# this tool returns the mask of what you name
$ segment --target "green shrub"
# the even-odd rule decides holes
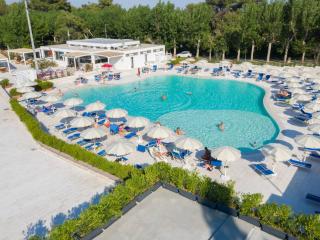
[[[54,84],[52,82],[48,81],[40,80],[36,80],[37,84],[35,87],[35,90],[38,91],[42,91],[52,88]]]
[[[240,213],[243,215],[251,216],[255,216],[256,210],[261,204],[263,199],[263,198],[262,194],[258,193],[254,194],[243,194],[240,208]]]
[[[40,70],[46,69],[50,67],[56,67],[59,65],[56,62],[47,60],[45,59],[39,61],[38,59],[38,66]],[[33,60],[31,66],[33,68],[35,68],[35,64]]]
[[[0,81],[0,84],[2,88],[7,88],[10,84],[9,80],[8,79],[4,79]]]
[[[257,213],[259,218],[263,224],[265,224],[273,226],[277,228],[285,230],[288,228],[288,224],[289,220],[292,215],[292,210],[289,206],[283,205],[278,205],[274,203],[267,203],[262,205],[258,208],[258,209]]]
[[[122,179],[127,179],[130,175],[130,173],[133,169],[133,167],[128,165],[124,166],[118,163],[114,162],[106,161],[104,158],[97,155],[84,149],[77,145],[69,144],[62,140],[43,131],[38,121],[30,114],[15,100],[11,100],[11,105],[13,109],[17,114],[22,122],[24,122],[34,139],[59,151],[67,154],[73,157],[74,159],[85,162],[93,166],[116,176]]]
[[[11,90],[10,88],[9,94],[12,98],[13,97],[21,95],[22,94],[18,93],[16,88],[12,88]]]
[[[296,215],[287,223],[289,223],[288,232],[295,236],[300,236],[299,240],[300,239],[311,240],[316,240],[320,239],[320,215],[312,215],[298,214],[300,215]]]
[[[175,59],[170,61],[171,64],[176,65],[180,64],[181,62],[182,61],[186,59],[187,58],[176,57]]]

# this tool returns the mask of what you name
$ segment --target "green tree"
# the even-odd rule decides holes
[[[196,57],[198,58],[200,53],[201,41],[203,41],[207,35],[211,33],[211,28],[210,23],[213,16],[212,17],[212,12],[210,8],[207,4],[203,3],[198,3],[200,4],[190,4],[186,7],[187,15],[188,30],[190,39],[190,45],[196,45]]]
[[[284,45],[284,56],[283,60],[285,64],[287,61],[289,49],[291,42],[296,38],[297,32],[297,27],[298,17],[300,16],[302,8],[301,1],[302,0],[290,0],[285,3],[284,7],[283,16],[283,26],[282,33],[281,33],[283,41],[282,41]]]
[[[0,16],[5,14],[7,10],[7,5],[5,0],[0,0]]]
[[[34,10],[45,11],[60,10],[69,11],[71,10],[71,6],[69,2],[66,0],[30,0],[30,8]]]
[[[59,42],[62,43],[68,40],[69,39],[81,39],[86,37],[88,32],[84,21],[80,18],[70,13],[66,12],[61,12],[58,16],[55,25],[54,38],[55,36],[55,42]]]
[[[283,21],[282,23],[283,17],[282,17],[284,2],[281,0],[277,0],[273,1],[269,2],[271,3],[266,2],[264,5],[262,17],[262,25],[263,29],[262,32],[265,38],[268,43],[267,62],[271,61],[270,60],[272,45],[278,41],[281,34],[282,27]]]
[[[112,5],[113,1],[114,0],[99,0],[99,6],[102,8],[108,7]]]
[[[302,6],[301,22],[299,30],[301,37],[302,47],[302,51],[301,62],[304,63],[307,48],[307,42],[309,39],[310,35],[318,26],[319,28],[319,21],[320,3],[319,1],[309,0],[302,0]]]
[[[251,53],[250,60],[253,61],[256,46],[261,42],[261,18],[263,6],[259,3],[249,3],[244,5],[242,9],[240,11],[241,16],[240,23],[243,33],[245,47],[246,47],[251,44]]]

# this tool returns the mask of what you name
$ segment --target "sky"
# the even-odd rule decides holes
[[[113,0],[114,3],[117,3],[121,5],[126,8],[128,8],[138,4],[154,6],[159,0]],[[187,4],[192,3],[202,2],[205,0],[169,0],[177,6],[180,7],[185,7]],[[86,3],[90,2],[87,0],[69,0],[72,4],[76,6],[80,6],[85,3]],[[17,2],[19,0],[6,0],[7,3]],[[91,3],[92,2],[97,2],[94,0],[90,0]]]

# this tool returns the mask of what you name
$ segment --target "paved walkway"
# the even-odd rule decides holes
[[[0,197],[0,239],[6,240],[11,239],[24,239],[26,236],[35,232],[42,233],[46,231],[52,224],[60,223],[68,217],[77,215],[81,210],[87,206],[90,201],[96,201],[100,194],[104,192],[105,188],[111,187],[115,182],[103,176],[80,167],[45,150],[38,145],[32,138],[23,125],[18,119],[14,112],[10,111],[8,102],[1,88],[0,90]]]
[[[210,209],[197,203],[162,188],[160,188],[145,199],[96,238],[98,240],[147,240],[151,239],[158,240],[169,240],[173,239],[194,240],[212,240],[217,239],[222,240],[275,240],[276,238],[268,234],[263,232],[258,228],[246,222],[218,211]]]

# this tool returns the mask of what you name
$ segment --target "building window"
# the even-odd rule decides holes
[[[57,60],[62,61],[64,56],[64,52],[57,51],[58,52],[55,52],[56,61]]]

